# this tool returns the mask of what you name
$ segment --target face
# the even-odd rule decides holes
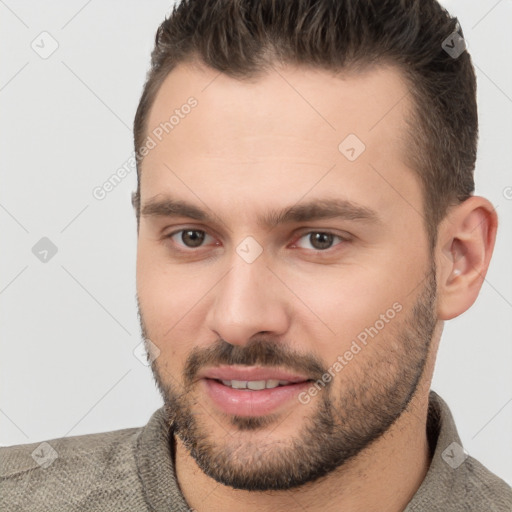
[[[334,76],[327,72],[285,66],[251,81],[241,82],[200,66],[180,65],[171,72],[159,90],[148,120],[148,142],[141,175],[141,212],[137,253],[137,292],[142,332],[158,355],[151,365],[177,439],[205,473],[225,485],[248,490],[286,489],[308,483],[339,467],[376,441],[403,414],[424,373],[435,323],[436,281],[424,224],[421,184],[405,163],[407,89],[396,69],[376,68],[360,74]]]

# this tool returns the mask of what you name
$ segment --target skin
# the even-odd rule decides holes
[[[176,471],[180,487],[190,507],[198,511],[271,510],[345,511],[374,510],[393,512],[403,510],[423,481],[431,461],[425,430],[430,383],[444,321],[462,314],[473,304],[482,285],[494,245],[497,221],[493,207],[485,198],[473,197],[449,210],[438,231],[438,241],[432,260],[424,221],[421,183],[405,162],[405,118],[412,107],[406,94],[408,88],[396,68],[382,66],[357,74],[334,75],[328,72],[288,66],[276,68],[255,80],[243,83],[193,62],[177,66],[162,84],[148,119],[148,134],[193,95],[199,104],[143,158],[141,180],[141,205],[169,194],[214,214],[214,221],[197,221],[186,217],[140,216],[137,251],[137,294],[143,332],[161,351],[152,368],[165,400],[171,387],[179,394],[185,389],[183,370],[192,351],[209,349],[221,338],[234,347],[245,348],[262,333],[291,351],[318,359],[326,368],[331,366],[362,330],[373,324],[397,301],[404,309],[331,381],[329,392],[342,411],[346,388],[359,392],[368,381],[376,403],[387,400],[383,391],[409,355],[398,340],[425,289],[426,277],[435,264],[435,301],[425,360],[410,403],[386,432],[328,475],[287,491],[247,491],[223,485],[203,472],[181,439],[174,439]],[[291,400],[268,423],[255,430],[244,430],[214,406],[198,384],[186,396],[201,429],[221,451],[235,444],[242,460],[250,461],[260,446],[270,446],[274,452],[287,446],[315,416],[325,392],[315,396],[307,406]],[[329,197],[343,198],[375,211],[378,222],[330,219],[288,223],[271,228],[257,224],[257,217],[301,202]],[[351,132],[364,142],[366,149],[353,163],[340,153],[337,146]],[[186,248],[180,236],[164,237],[181,229],[200,229],[209,235],[199,249]],[[252,236],[264,251],[249,265],[235,250],[247,236]],[[337,235],[330,250],[318,251],[307,235],[312,232],[329,232]],[[366,368],[378,368],[372,380],[364,381]]]

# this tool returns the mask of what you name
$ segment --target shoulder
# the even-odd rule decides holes
[[[481,463],[473,457],[469,456],[461,467],[463,470],[463,476],[460,480],[460,484],[463,488],[467,503],[474,507],[470,510],[487,510],[497,512],[508,512],[512,511],[512,488],[503,480],[493,473]]]
[[[57,467],[74,465],[78,467],[82,466],[85,460],[95,460],[95,462],[107,462],[108,454],[125,450],[141,428],[131,428],[122,430],[77,436],[59,438],[28,444],[23,444],[6,447],[0,447],[0,478],[12,478],[31,471],[41,471],[49,468],[55,464]]]
[[[101,503],[122,495],[130,502],[130,496],[135,499],[140,488],[135,460],[135,452],[138,438],[142,428],[131,428],[115,431],[54,439],[46,441],[0,448],[0,484],[2,488],[2,500],[8,510],[66,510],[78,508],[85,510],[100,509]],[[138,510],[145,510],[142,505]]]
[[[463,447],[450,409],[445,401],[436,393],[431,391],[430,395],[427,426],[427,434],[430,443],[432,455],[431,463],[425,478],[417,492],[407,507],[405,512],[443,512],[447,510],[454,512],[458,511],[473,512],[512,512],[512,488],[503,480],[493,473],[480,462],[468,454]]]

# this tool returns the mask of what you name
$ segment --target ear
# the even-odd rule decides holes
[[[495,209],[489,201],[482,197],[472,196],[461,204],[451,207],[439,227],[436,249],[436,257],[438,289],[438,316],[440,320],[448,320],[458,316],[470,308],[475,301],[483,283],[491,258],[495,242],[498,221]]]

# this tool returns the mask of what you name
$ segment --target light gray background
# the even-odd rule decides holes
[[[171,1],[57,1],[47,2],[0,0],[0,91],[1,113],[0,164],[1,174],[0,203],[1,238],[0,265],[0,444],[9,445],[144,425],[161,402],[150,372],[132,353],[140,341],[135,298],[136,223],[129,198],[137,183],[134,171],[101,202],[93,197],[92,190],[108,179],[132,154],[132,122],[148,66],[156,28],[170,9]],[[445,325],[433,386],[451,406],[465,449],[512,485],[512,235],[512,159],[510,149],[512,138],[512,4],[511,0],[445,1],[441,3],[459,18],[477,70],[480,123],[480,141],[476,175],[477,193],[488,197],[497,209],[501,223],[494,257],[479,299],[468,312]],[[48,31],[60,47],[45,60],[30,47],[43,31]],[[59,250],[46,264],[36,259],[31,248],[43,237],[48,237]]]

